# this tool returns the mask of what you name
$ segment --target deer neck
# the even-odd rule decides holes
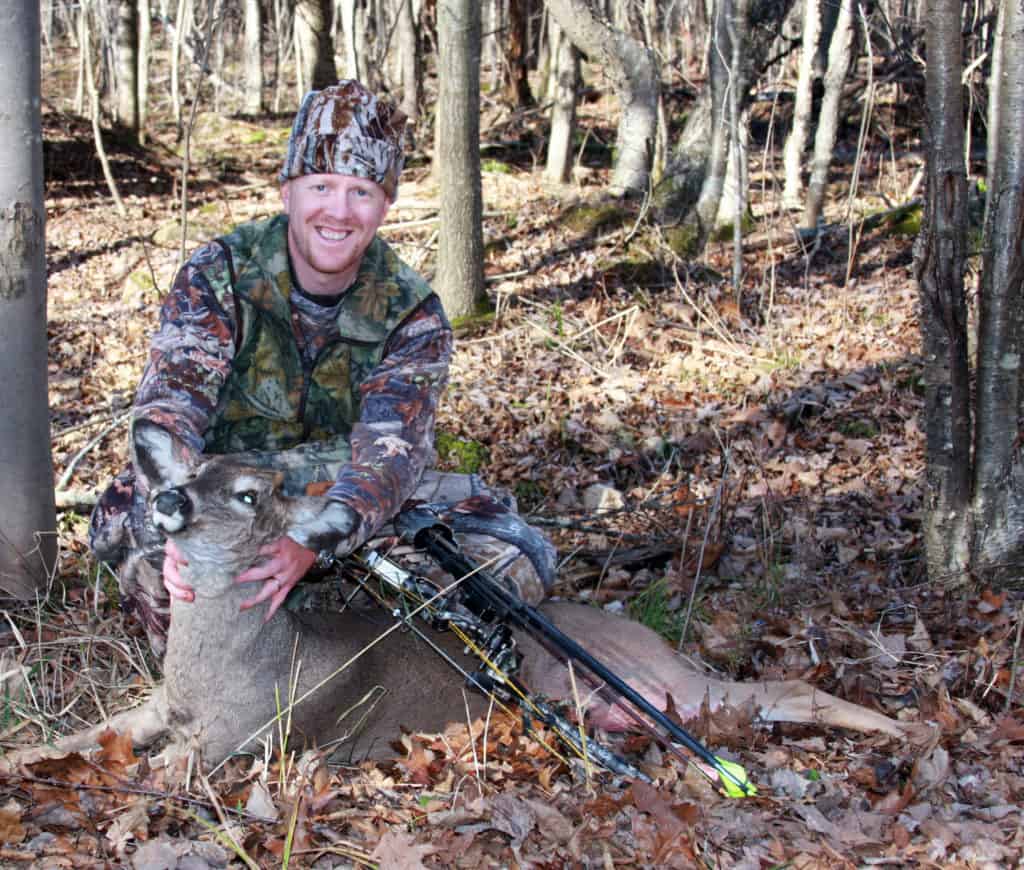
[[[271,620],[264,622],[268,605],[264,602],[246,610],[240,610],[241,603],[257,593],[258,584],[231,585],[226,594],[216,597],[202,597],[197,595],[194,601],[186,602],[172,597],[167,652],[168,657],[194,659],[196,650],[202,648],[210,652],[219,651],[220,655],[213,658],[248,657],[254,647],[264,648],[288,643],[297,629],[286,611],[279,610]]]

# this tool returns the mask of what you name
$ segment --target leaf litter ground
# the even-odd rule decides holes
[[[482,456],[484,476],[514,491],[524,512],[553,535],[563,559],[558,593],[644,618],[700,667],[743,680],[798,678],[901,719],[938,725],[934,739],[917,745],[816,727],[760,724],[744,710],[728,710],[688,724],[717,751],[739,760],[759,783],[762,797],[740,803],[719,797],[679,761],[643,737],[625,744],[655,785],[610,780],[559,762],[503,714],[437,735],[405,734],[395,763],[329,766],[316,754],[233,761],[210,781],[157,767],[113,735],[95,757],[68,756],[0,780],[0,859],[12,866],[353,866],[843,866],[866,865],[1000,867],[1020,861],[1021,745],[1024,729],[1019,703],[1007,704],[1019,603],[1006,592],[965,592],[926,582],[921,571],[921,389],[915,288],[908,240],[878,232],[860,237],[851,269],[845,233],[812,256],[786,240],[747,255],[744,291],[735,299],[724,280],[731,252],[716,244],[700,267],[677,260],[658,232],[641,226],[637,211],[593,205],[603,173],[591,170],[579,187],[554,189],[514,162],[485,173],[487,271],[495,315],[462,327],[439,427],[449,436],[448,467]],[[176,160],[169,147],[109,145],[130,216],[118,218],[102,186],[85,122],[50,109],[46,111],[50,373],[54,460],[66,505],[60,524],[61,561],[51,604],[7,609],[3,653],[5,746],[25,745],[86,724],[139,698],[156,677],[136,626],[118,612],[114,580],[87,555],[85,503],[126,461],[125,416],[156,320],[159,297],[177,267],[179,229],[172,206]],[[272,173],[288,128],[223,121],[211,115],[199,118],[197,176],[190,184],[189,246],[278,208]],[[415,164],[385,234],[413,265],[430,271],[437,189]],[[787,219],[758,203],[766,223]]]

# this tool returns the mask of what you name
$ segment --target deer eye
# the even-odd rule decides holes
[[[258,493],[254,490],[246,490],[236,494],[235,497],[244,504],[248,506],[255,506],[258,501]]]

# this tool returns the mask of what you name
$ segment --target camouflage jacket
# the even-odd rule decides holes
[[[171,430],[196,453],[244,453],[248,461],[283,467],[294,492],[312,480],[334,479],[327,496],[349,505],[361,519],[360,529],[347,543],[357,547],[394,513],[412,493],[432,454],[434,421],[451,354],[451,331],[436,295],[382,240],[376,238],[364,255],[356,281],[333,308],[329,328],[304,329],[288,263],[285,216],[244,226],[196,251],[181,270],[166,301],[136,397],[133,419],[148,419]]]

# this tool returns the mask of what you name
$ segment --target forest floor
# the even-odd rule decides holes
[[[911,238],[898,227],[839,229],[810,251],[795,241],[790,216],[773,207],[770,166],[755,172],[757,226],[738,299],[729,286],[731,246],[715,242],[698,264],[680,261],[635,207],[601,205],[598,196],[607,177],[608,105],[586,106],[591,142],[575,184],[560,189],[540,180],[536,131],[495,107],[484,119],[487,270],[495,314],[460,329],[451,382],[440,416],[442,466],[479,465],[483,476],[516,492],[522,511],[552,534],[563,560],[557,592],[643,618],[702,667],[737,680],[800,679],[904,721],[934,723],[936,736],[924,746],[813,725],[763,724],[736,710],[687,724],[717,751],[742,763],[761,789],[755,800],[724,799],[647,740],[629,745],[654,785],[579,776],[502,718],[476,730],[476,754],[457,753],[459,725],[444,739],[411,733],[397,762],[330,769],[315,758],[233,762],[208,783],[194,776],[187,788],[115,739],[95,759],[70,756],[0,780],[0,860],[7,866],[215,867],[220,866],[539,867],[1012,866],[1024,855],[1019,803],[1024,795],[1021,695],[1008,704],[1019,601],[1005,591],[949,589],[922,567],[922,389]],[[100,489],[126,463],[126,416],[164,290],[179,261],[178,158],[172,130],[160,127],[146,149],[107,136],[127,215],[114,209],[95,157],[89,124],[52,101],[45,108],[50,387],[55,468],[71,503]],[[115,583],[87,554],[85,511],[60,513],[60,566],[51,603],[29,609],[8,606],[2,652],[4,746],[24,745],[89,722],[140,697],[156,678],[139,629],[118,611]],[[202,112],[193,135],[187,246],[278,209],[276,174],[290,119],[228,120]],[[413,159],[383,235],[415,266],[430,273],[439,196],[422,161]],[[861,212],[898,204],[917,167],[908,157],[869,153],[856,206]],[[838,165],[836,191],[845,198],[851,164]]]

